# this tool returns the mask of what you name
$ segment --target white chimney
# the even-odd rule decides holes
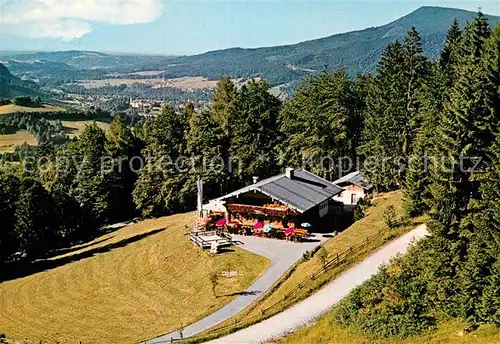
[[[285,173],[287,178],[292,179],[294,178],[294,169],[292,168],[286,168]]]
[[[259,181],[259,177],[257,176],[255,176],[251,178],[253,179],[253,184],[255,184]]]

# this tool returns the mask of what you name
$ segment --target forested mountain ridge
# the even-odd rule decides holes
[[[36,86],[33,82],[24,81],[12,75],[7,67],[0,63],[0,98],[12,98],[16,96],[29,95],[41,95],[36,90]]]
[[[402,41],[406,32],[414,26],[421,35],[424,54],[430,58],[438,57],[445,41],[447,31],[454,18],[463,25],[474,18],[475,13],[457,9],[434,7],[423,7],[387,25],[352,32],[344,33],[291,45],[252,49],[245,49],[237,48],[215,51],[195,56],[181,57],[172,61],[176,65],[168,69],[167,75],[171,76],[192,75],[200,75],[212,78],[217,78],[224,74],[232,76],[261,75],[272,84],[278,84],[295,80],[312,71],[319,72],[326,69],[334,69],[341,66],[352,76],[358,73],[373,72],[384,48],[390,43],[396,40]],[[499,21],[500,17],[490,16],[485,16],[492,26]]]
[[[134,71],[151,70],[165,71],[160,77],[171,78],[189,76],[200,76],[215,80],[224,75],[236,78],[262,76],[272,85],[294,82],[307,75],[318,73],[326,69],[330,70],[342,66],[351,77],[359,73],[374,72],[383,50],[388,44],[397,40],[402,41],[406,32],[414,26],[420,32],[424,54],[430,58],[438,57],[446,38],[446,31],[455,18],[463,26],[474,18],[475,13],[458,9],[435,7],[423,7],[397,20],[385,25],[331,36],[290,45],[247,49],[235,48],[213,51],[198,55],[177,57],[169,56],[110,54],[86,51],[49,52],[4,56],[9,62],[9,68],[17,75],[42,71],[58,80],[64,74],[66,79],[89,79],[102,77],[112,71],[125,73]],[[486,15],[486,18],[492,26],[499,21],[500,17]],[[57,63],[69,66],[61,73],[56,73]],[[50,62],[50,64],[40,64],[40,61]]]

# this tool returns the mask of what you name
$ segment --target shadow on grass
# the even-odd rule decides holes
[[[225,253],[234,252],[235,250],[229,247],[222,247],[224,248],[219,248],[218,253],[221,253],[219,254]]]
[[[163,231],[167,228],[161,228],[152,231],[134,236],[115,243],[112,243],[69,256],[51,260],[41,260],[33,262],[19,262],[8,265],[0,273],[0,282],[11,280],[28,276],[32,274],[48,270],[62,266],[69,263],[92,257],[97,254],[105,253],[118,248],[124,247],[140,240]]]
[[[30,108],[35,108],[33,109],[40,108],[45,108],[45,104],[39,103],[25,103],[19,104],[11,103],[14,105]]]
[[[47,254],[40,258],[39,260],[43,260],[48,259],[83,249],[87,248],[91,246],[99,244],[112,239],[116,235],[112,235],[106,238],[97,241],[93,241],[98,238],[111,233],[119,230],[129,225],[126,223],[122,225],[115,227],[103,227],[99,229],[93,231],[86,236],[85,239],[82,239],[76,242],[70,247],[56,249],[47,253]]]
[[[222,297],[235,296],[242,296],[255,295],[262,294],[262,291],[258,290],[246,290],[244,291],[236,292],[228,294],[222,295],[221,295]]]
[[[96,241],[92,241],[86,244],[78,244],[74,246],[66,248],[61,248],[50,252],[44,259],[47,259],[61,255],[67,254],[76,251],[84,249],[104,242],[110,240],[115,236],[113,234],[112,236]],[[90,239],[93,240],[95,239]]]
[[[63,126],[63,128],[62,128],[64,133],[68,135],[73,134],[74,134],[78,133],[78,129],[70,127]]]

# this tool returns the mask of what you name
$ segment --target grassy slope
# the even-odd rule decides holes
[[[62,108],[57,106],[46,104],[41,105],[43,106],[37,107],[31,107],[21,106],[13,104],[7,104],[9,105],[4,105],[0,106],[0,115],[2,115],[17,112],[38,112],[59,111],[66,111]]]
[[[317,255],[305,262],[298,264],[291,275],[283,277],[277,286],[267,293],[248,308],[229,320],[214,328],[215,329],[235,323],[236,321],[245,323],[249,321],[256,322],[281,311],[306,297],[353,265],[362,260],[375,250],[388,241],[407,232],[412,229],[418,224],[423,223],[425,218],[421,216],[406,226],[382,234],[374,240],[369,242],[360,250],[350,254],[344,263],[331,269],[311,282],[291,297],[287,295],[292,290],[300,283],[308,279],[311,274],[322,267],[322,263]],[[382,216],[383,209],[387,206],[393,205],[398,215],[402,215],[402,192],[395,192],[376,198],[372,206],[368,209],[365,217],[352,225],[337,237],[330,239],[323,245],[328,253],[328,259],[332,259],[338,253],[342,252],[376,234],[385,229],[385,225]],[[261,311],[281,300],[281,302],[270,311],[263,314]],[[203,334],[200,338],[212,337],[208,332]],[[287,296],[283,302],[285,295]]]
[[[426,335],[408,338],[404,340],[390,339],[376,339],[367,335],[362,334],[350,329],[340,326],[333,321],[331,314],[327,313],[316,322],[313,326],[305,327],[294,333],[276,342],[276,344],[322,344],[326,343],[333,344],[427,344],[487,344],[500,343],[500,330],[491,325],[482,325],[475,331],[466,335],[459,334],[467,325],[466,323],[455,319],[446,321],[439,324],[437,331]]]
[[[230,252],[213,257],[195,247],[185,234],[191,230],[185,226],[193,221],[193,213],[144,221],[99,238],[88,244],[78,246],[51,259],[57,265],[59,261],[61,266],[0,284],[0,328],[9,338],[18,339],[27,338],[32,341],[45,340],[76,343],[129,343],[155,336],[188,324],[213,312],[231,300],[235,296],[223,296],[244,290],[270,265],[267,259],[237,248]],[[238,271],[238,277],[222,279],[216,289],[217,298],[211,291],[210,274],[224,270]],[[167,228],[155,234],[154,230]]]
[[[37,141],[35,137],[26,130],[20,130],[13,134],[0,135],[0,153],[12,152],[16,146],[22,145],[26,142],[28,144],[32,146],[37,145]]]

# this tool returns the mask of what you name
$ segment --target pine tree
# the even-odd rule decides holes
[[[488,165],[485,173],[476,174],[474,179],[481,183],[479,190],[481,196],[479,200],[472,200],[469,204],[469,208],[475,212],[472,217],[473,232],[471,236],[467,254],[466,268],[460,276],[464,282],[463,293],[469,296],[469,303],[465,311],[469,318],[477,322],[490,322],[500,327],[500,239],[500,90],[500,25],[497,25],[486,43],[485,65],[487,83],[484,84],[488,97],[486,102],[490,110],[489,114],[482,119],[484,129],[494,134],[495,138],[484,157]]]
[[[231,142],[230,149],[231,159],[238,162],[236,174],[240,183],[246,184],[254,176],[267,177],[277,172],[274,153],[276,145],[280,140],[278,128],[278,119],[281,108],[281,101],[277,98],[269,93],[269,85],[263,80],[253,80],[243,86],[239,94],[235,112],[229,118],[231,129]]]
[[[115,117],[106,133],[105,149],[107,154],[106,158],[109,169],[106,173],[110,189],[110,206],[109,217],[114,221],[119,221],[134,214],[135,208],[132,197],[132,193],[137,176],[137,172],[140,167],[140,151],[142,147],[141,142],[135,138],[130,128],[125,125],[119,117]]]
[[[402,137],[400,133],[401,129],[407,125],[400,120],[406,118],[406,104],[408,85],[404,79],[404,51],[401,43],[396,42],[387,46],[378,65],[373,87],[369,89],[366,97],[365,124],[363,131],[363,143],[358,150],[366,157],[363,168],[366,175],[379,191],[395,189],[401,184],[401,178],[395,171],[397,158],[402,156]]]
[[[109,161],[104,158],[106,154],[105,145],[106,140],[104,131],[95,124],[86,126],[78,140],[78,148],[81,158],[81,162],[78,168],[78,172],[74,180],[70,194],[78,201],[80,205],[87,214],[92,214],[96,226],[105,222],[109,219],[109,214],[111,198],[112,171],[108,165]]]
[[[459,52],[462,33],[458,21],[455,19],[447,33],[446,38],[445,44],[442,51],[439,62],[440,68],[447,77],[445,83],[447,86],[451,86],[453,82],[454,78],[453,77],[455,68],[459,58],[460,50]]]
[[[47,249],[52,247],[51,243],[54,238],[53,216],[50,215],[53,208],[51,197],[39,182],[26,178],[21,181],[19,197],[15,205],[15,218],[14,231],[19,247],[20,252],[30,259],[40,257],[45,253]]]
[[[230,126],[231,128],[230,120],[231,114],[234,113],[237,100],[238,96],[236,87],[229,77],[222,77],[217,84],[214,92],[214,96],[212,100],[211,112],[213,116],[219,124],[222,130],[226,135],[230,135]]]
[[[367,157],[366,173],[376,187],[382,190],[388,190],[404,186],[407,162],[412,151],[415,138],[419,124],[418,119],[421,106],[418,94],[426,74],[427,62],[423,54],[420,36],[413,27],[407,34],[402,45],[398,42],[389,45],[384,51],[376,72],[375,87],[368,93],[366,102],[367,106],[364,133],[364,144],[361,148],[361,152]]]
[[[125,125],[119,117],[115,117],[106,133],[105,149],[108,155],[114,158],[124,157],[128,157],[133,149],[135,142],[134,137],[130,128]]]
[[[420,36],[414,26],[407,34],[403,43],[404,57],[404,66],[405,78],[407,83],[406,94],[406,118],[401,123],[404,129],[402,133],[403,138],[402,155],[407,157],[411,154],[417,129],[419,125],[418,121],[419,111],[421,104],[418,94],[425,76],[426,76],[427,62],[423,54],[423,50]]]
[[[216,120],[220,129],[218,132],[218,140],[220,147],[220,152],[228,173],[231,173],[230,168],[231,170],[232,163],[230,155],[230,148],[233,135],[233,126],[232,119],[234,119],[236,115],[236,108],[238,100],[238,93],[235,84],[227,77],[222,77],[217,84],[215,90],[210,111],[211,116]],[[234,186],[239,186],[238,182],[231,186],[231,180],[237,180],[236,175],[231,178],[229,178],[222,184],[222,189],[226,191]]]
[[[492,134],[485,131],[484,121],[490,111],[487,105],[488,94],[485,86],[488,82],[483,62],[485,42],[489,35],[489,30],[484,16],[479,13],[476,19],[466,27],[464,37],[461,43],[461,55],[456,68],[457,79],[445,100],[437,140],[437,144],[440,150],[442,161],[433,165],[432,173],[432,183],[429,189],[432,194],[432,219],[429,228],[436,242],[441,242],[453,258],[450,263],[450,275],[445,279],[449,282],[442,285],[445,289],[437,303],[452,316],[472,317],[474,312],[471,308],[471,293],[467,284],[473,280],[474,274],[467,280],[462,280],[460,271],[472,271],[464,262],[473,245],[470,245],[474,230],[470,219],[474,212],[470,206],[471,202],[480,198],[479,184],[473,177],[472,168],[477,168],[472,157],[484,157],[492,141]]]
[[[144,216],[164,215],[190,208],[194,203],[194,198],[186,184],[190,167],[188,162],[183,158],[186,153],[186,136],[188,125],[185,113],[177,112],[172,107],[165,107],[152,123],[147,124],[142,135],[146,143],[143,153],[147,160],[147,165],[140,172],[133,191],[133,197],[136,208]]]
[[[303,82],[292,98],[286,105],[280,115],[280,129],[284,139],[279,148],[286,160],[283,164],[294,166],[300,166],[304,163],[307,169],[332,180],[338,178],[338,163],[345,158],[350,158],[353,165],[355,163],[356,153],[360,131],[363,126],[361,113],[363,105],[354,83],[341,68],[332,73],[322,73]]]
[[[20,182],[18,178],[12,174],[6,174],[0,173],[0,265],[8,261],[12,254],[16,252],[18,245],[16,241],[14,232],[15,216],[15,205],[17,201],[20,187]]]
[[[414,117],[414,122],[417,127],[411,156],[408,162],[408,170],[406,175],[404,188],[405,194],[404,208],[407,215],[413,217],[421,214],[428,209],[427,201],[431,197],[428,188],[430,183],[429,166],[431,157],[438,155],[440,148],[436,146],[436,128],[440,126],[439,115],[443,110],[443,102],[445,98],[446,91],[451,87],[454,80],[456,65],[458,61],[461,37],[461,32],[456,19],[448,32],[444,48],[439,62],[428,62],[426,75],[422,82],[415,95],[418,99],[419,105],[419,110]]]
[[[223,157],[223,153],[221,147],[222,129],[211,113],[200,112],[192,115],[189,122],[190,129],[187,138],[187,148],[188,152],[195,161],[195,171],[191,174],[189,182],[194,194],[196,191],[196,180],[201,179],[204,184],[204,195],[209,199],[217,197],[224,193],[227,182],[228,174],[228,170]]]

